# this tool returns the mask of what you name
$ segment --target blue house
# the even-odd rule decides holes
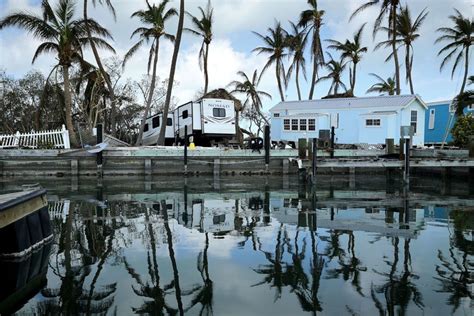
[[[451,129],[454,125],[456,118],[454,114],[454,109],[451,108],[452,100],[444,101],[427,103],[428,108],[425,117],[425,145],[435,145],[442,144],[443,141],[449,142],[453,141],[451,133]],[[464,110],[464,114],[470,113],[474,113],[474,107],[470,106]]]
[[[427,107],[418,95],[401,95],[399,96],[387,96],[325,99],[317,100],[281,102],[270,109],[271,117],[271,140],[276,141],[296,141],[300,138],[312,138],[319,137],[319,132],[330,130],[333,126],[335,130],[335,142],[341,144],[384,144],[386,138],[391,138],[398,144],[400,137],[400,126],[412,126],[415,132],[413,138],[413,146],[424,146],[425,116]]]

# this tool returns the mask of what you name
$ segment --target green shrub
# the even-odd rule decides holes
[[[468,147],[470,140],[470,138],[474,137],[474,117],[471,113],[466,115],[462,115],[458,117],[454,126],[451,131],[452,133],[455,145],[464,148]]]

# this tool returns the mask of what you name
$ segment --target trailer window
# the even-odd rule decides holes
[[[182,118],[184,119],[188,118],[188,110],[184,110],[182,113]]]
[[[225,109],[221,108],[213,108],[213,116],[216,117],[225,117],[226,115]]]
[[[307,120],[305,119],[300,119],[300,130],[302,131],[306,131],[307,129]]]
[[[152,128],[154,128],[159,127],[160,123],[160,117],[158,116],[154,117],[152,119]]]
[[[315,131],[315,119],[309,119],[308,122],[308,130],[311,131]]]
[[[291,122],[291,130],[296,131],[298,130],[298,119],[292,119]]]
[[[145,124],[144,128],[144,132],[147,132],[149,129],[149,124],[147,124],[149,123]]]
[[[172,118],[167,118],[167,126],[172,126]]]
[[[290,130],[290,119],[284,119],[284,130]]]

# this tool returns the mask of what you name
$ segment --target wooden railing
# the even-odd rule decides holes
[[[9,148],[30,148],[34,149],[38,148],[47,149],[70,149],[70,145],[69,134],[64,125],[63,124],[61,129],[36,132],[35,131],[28,133],[22,133],[18,132],[12,135],[0,135],[0,149]]]

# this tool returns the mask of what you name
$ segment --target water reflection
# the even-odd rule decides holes
[[[420,189],[416,192],[371,188],[363,190],[336,184],[314,190],[302,187],[284,189],[270,185],[262,185],[260,190],[233,183],[230,188],[221,180],[219,192],[207,190],[194,185],[150,191],[100,188],[65,192],[50,193],[50,213],[55,234],[48,268],[47,285],[20,311],[41,314],[156,314],[163,315],[260,314],[285,315],[302,313],[345,314],[464,314],[470,312],[474,267],[473,229],[472,199],[455,196],[438,197]]]

